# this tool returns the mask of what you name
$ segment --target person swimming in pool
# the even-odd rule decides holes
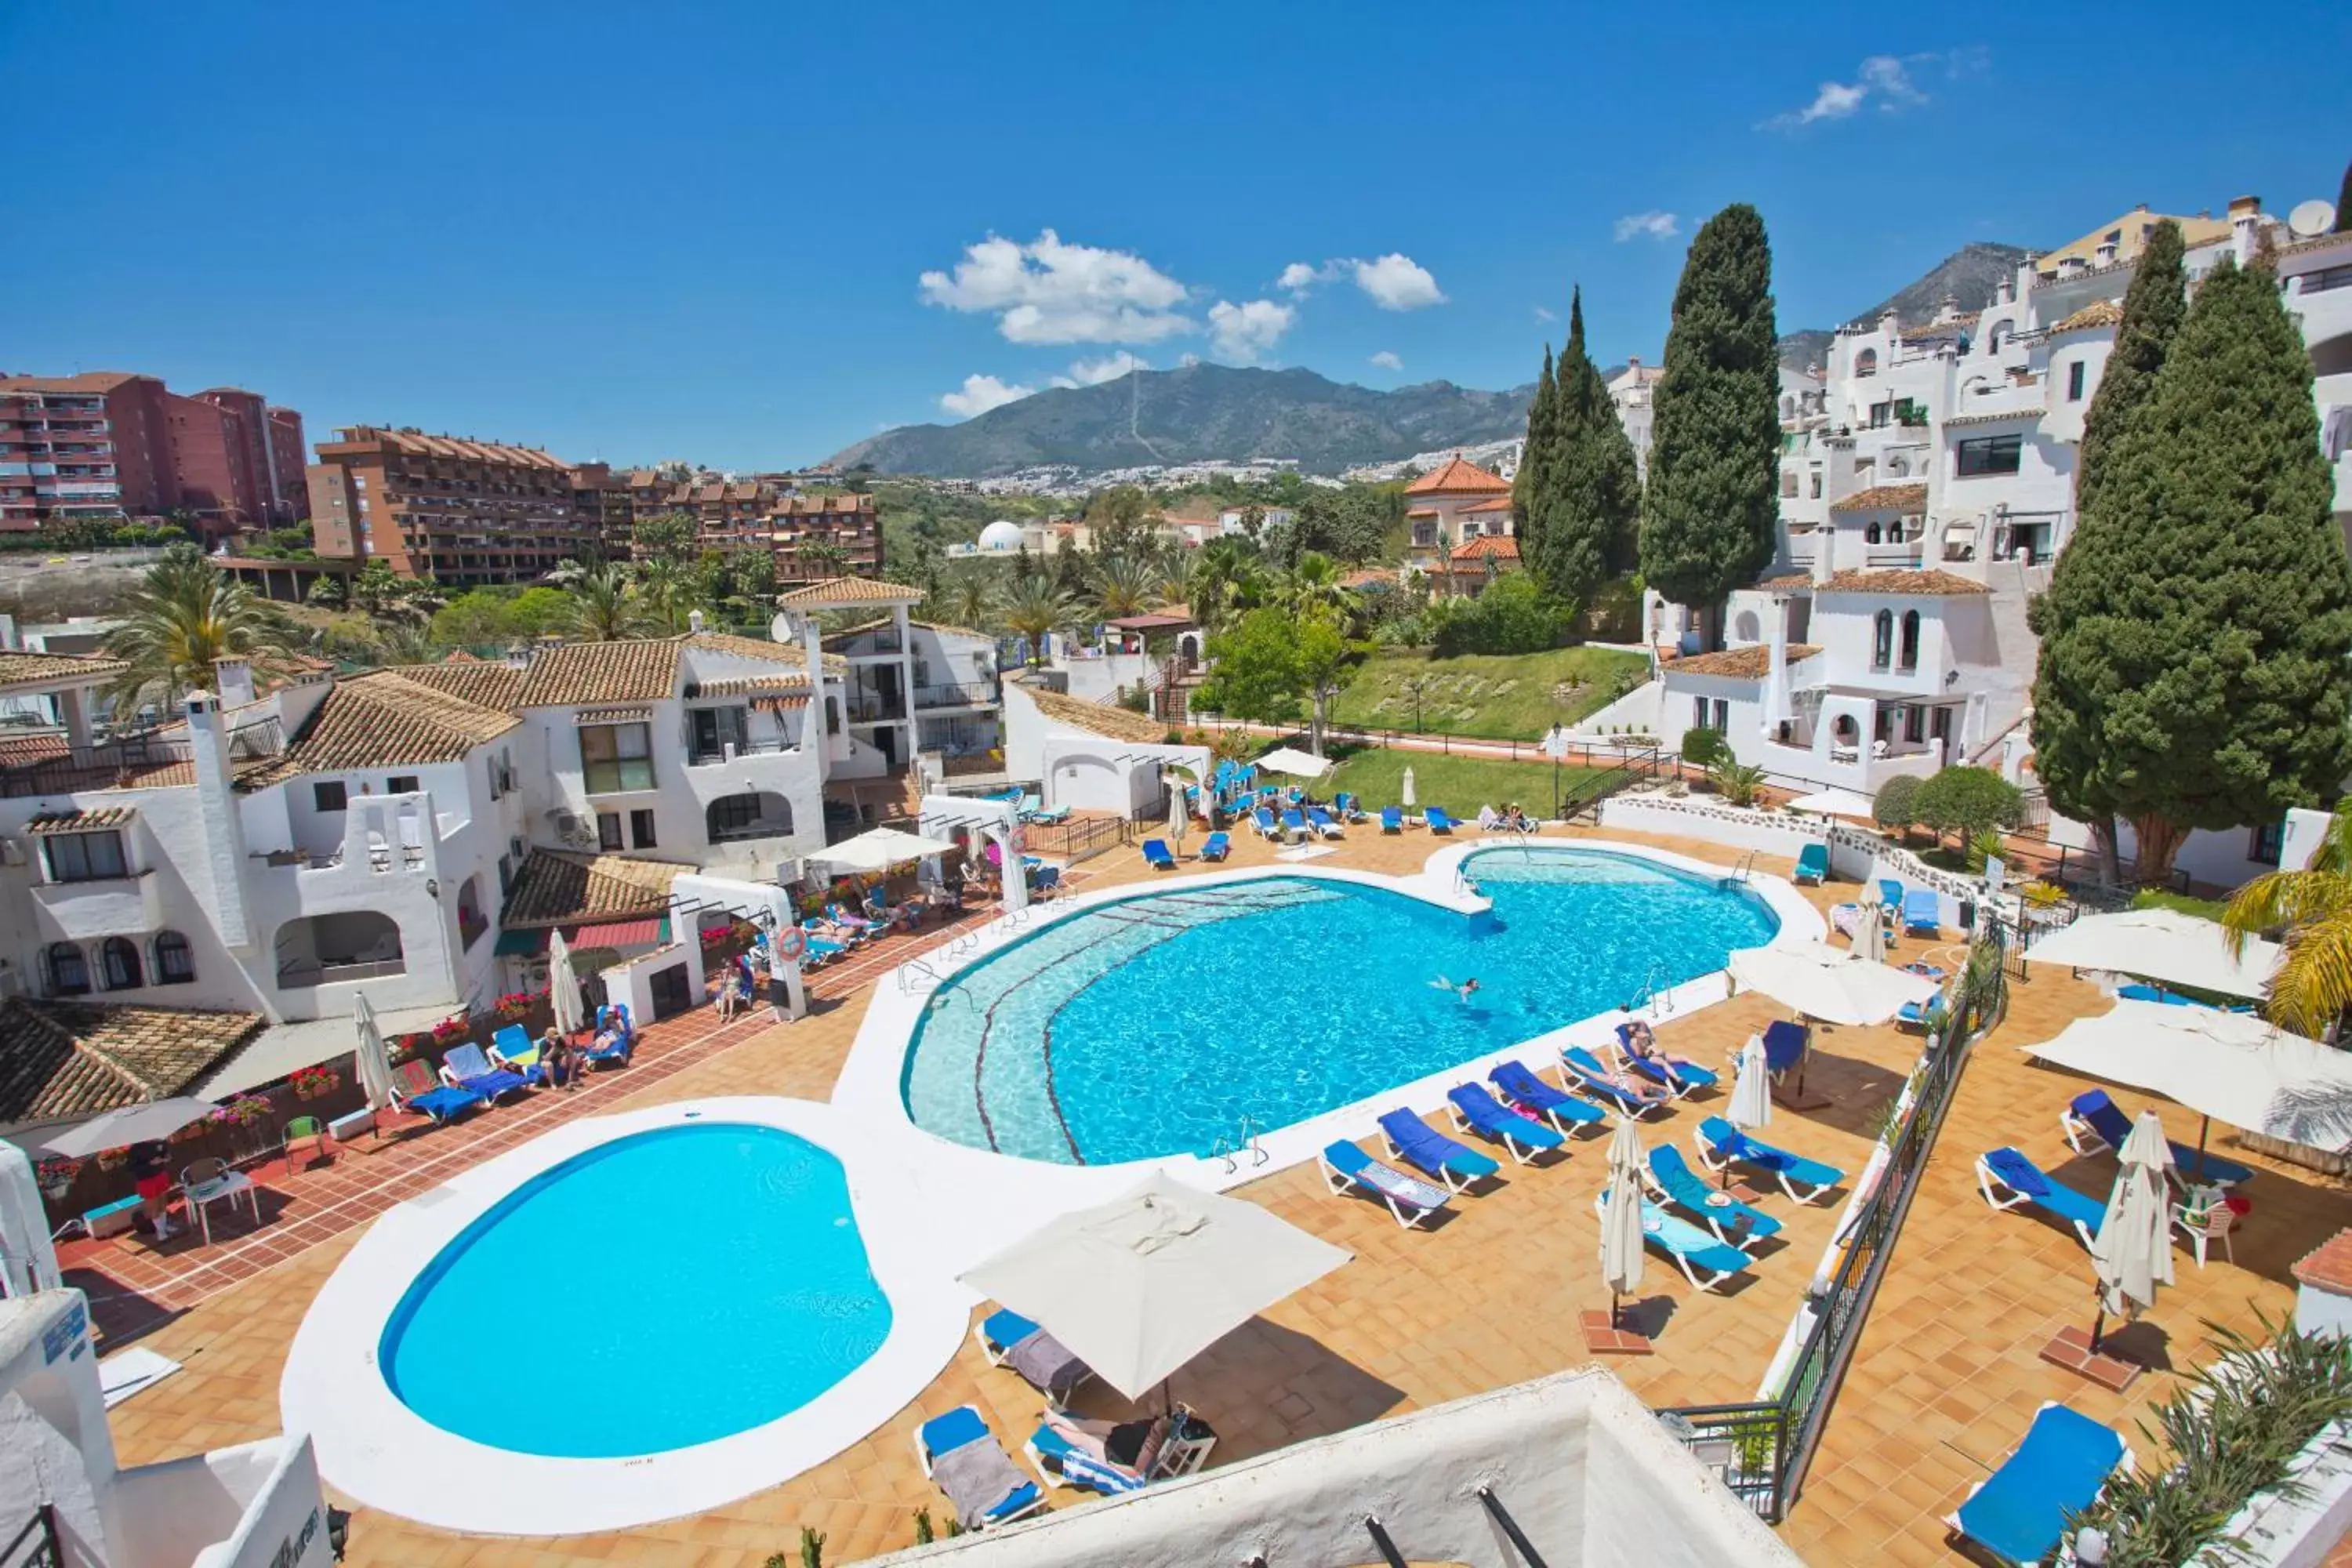
[[[1479,983],[1474,976],[1457,985],[1447,977],[1441,974],[1428,982],[1432,988],[1454,992],[1461,1002],[1465,1004],[1479,991]]]

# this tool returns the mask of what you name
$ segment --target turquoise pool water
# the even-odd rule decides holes
[[[1153,893],[1093,909],[1024,939],[954,976],[936,994],[910,1047],[903,1081],[904,1102],[918,1126],[969,1146],[1062,1163],[1101,1163],[1211,1151],[1248,1123],[1260,1131],[1298,1121],[1633,1001],[1644,992],[1722,969],[1731,950],[1769,942],[1780,921],[1751,890],[1626,855],[1583,848],[1508,847],[1480,850],[1464,867],[1494,907],[1470,918],[1384,889],[1294,876]],[[1432,981],[1480,982],[1469,1003]]]
[[[528,1181],[451,1241],[407,1289],[385,1328],[377,1360],[395,1394],[421,1417],[450,1433],[502,1449],[558,1458],[619,1458],[661,1452],[739,1433],[786,1415],[827,1390],[881,1347],[892,1312],[869,1268],[840,1163],[821,1147],[772,1127],[719,1122],[638,1132],[591,1150]]]

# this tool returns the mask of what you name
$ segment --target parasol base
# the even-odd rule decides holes
[[[1612,1325],[1612,1314],[1606,1310],[1583,1311],[1580,1317],[1580,1324],[1588,1352],[1596,1354],[1616,1354],[1646,1355],[1654,1353],[1652,1342],[1646,1336]]]
[[[1800,1087],[1776,1087],[1771,1090],[1773,1102],[1781,1108],[1796,1111],[1811,1111],[1830,1108],[1834,1102],[1831,1098]]]
[[[2112,1392],[2120,1393],[2126,1389],[2142,1370],[2139,1366],[2110,1355],[2091,1352],[2089,1331],[2079,1326],[2069,1326],[2060,1331],[2039,1352],[2041,1360],[2078,1374]]]

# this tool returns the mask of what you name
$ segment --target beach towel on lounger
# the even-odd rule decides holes
[[[968,1525],[976,1525],[1029,1481],[995,1441],[972,1441],[931,1458],[932,1479],[951,1501],[959,1519]]]

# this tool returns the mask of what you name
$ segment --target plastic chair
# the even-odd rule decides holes
[[[2200,1268],[2205,1266],[2209,1246],[2216,1242],[2221,1245],[2227,1258],[2234,1267],[2234,1254],[2231,1236],[2237,1217],[2234,1210],[2225,1202],[2215,1202],[2203,1210],[2192,1210],[2181,1205],[2172,1205],[2171,1223],[2182,1231],[2192,1245]]]
[[[312,1142],[312,1155],[331,1157],[332,1141],[324,1123],[317,1116],[301,1116],[289,1121],[283,1129],[281,1140],[289,1178],[296,1168],[293,1156],[293,1144],[306,1138]]]

